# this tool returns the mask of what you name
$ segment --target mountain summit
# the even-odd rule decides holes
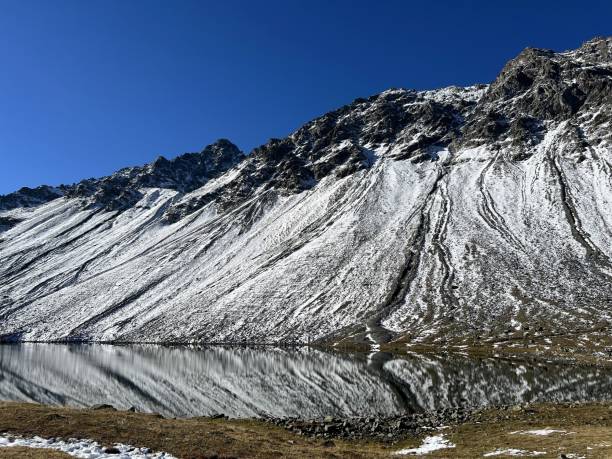
[[[612,38],[597,38],[568,53],[528,48],[508,63],[492,84],[424,91],[393,89],[352,103],[309,122],[286,138],[272,140],[245,156],[227,140],[171,160],[160,158],[147,166],[122,169],[109,177],[85,180],[75,185],[26,189],[0,198],[0,335],[9,340],[68,340],[210,342],[352,341],[373,344],[392,341],[430,343],[490,340],[526,333],[565,334],[609,326],[612,307]]]

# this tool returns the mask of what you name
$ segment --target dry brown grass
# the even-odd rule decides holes
[[[94,439],[106,447],[118,442],[170,453],[180,458],[206,458],[210,457],[265,458],[283,457],[292,458],[328,458],[343,457],[366,458],[389,457],[387,446],[371,442],[346,442],[333,440],[333,444],[326,445],[324,441],[296,436],[283,429],[258,421],[250,420],[232,420],[200,418],[178,420],[164,419],[154,415],[106,410],[83,410],[63,408],[54,408],[40,405],[13,403],[0,403],[0,432],[8,432],[25,436],[32,436]]]
[[[198,418],[182,420],[165,419],[152,415],[106,410],[99,411],[58,408],[30,404],[0,403],[0,431],[27,436],[89,438],[108,446],[118,442],[169,452],[180,458],[232,457],[243,458],[369,458],[390,457],[391,453],[402,448],[419,446],[422,438],[408,438],[399,444],[391,446],[373,442],[349,442],[336,440],[325,446],[324,441],[300,437],[260,421]],[[546,451],[544,458],[558,458],[562,454],[593,458],[612,458],[612,406],[607,404],[565,405],[541,404],[522,411],[502,410],[491,410],[481,413],[474,421],[433,433],[443,433],[457,447],[431,453],[426,457],[439,458],[475,458],[498,449],[514,448],[529,451]],[[47,451],[0,448],[0,457],[49,458],[60,458],[68,456]],[[538,436],[511,432],[548,428],[566,431],[546,436]]]
[[[539,458],[558,458],[563,454],[569,457],[604,458],[612,458],[612,410],[610,405],[591,404],[574,406],[546,404],[539,404],[520,412],[493,410],[484,412],[478,422],[467,423],[447,431],[447,438],[458,446],[452,450],[442,450],[437,454],[427,455],[434,458],[450,457],[455,458],[468,458],[481,457],[485,453],[501,449],[519,449],[527,451],[547,452]],[[563,431],[566,433],[555,433],[544,436],[512,432],[522,432],[545,428]]]

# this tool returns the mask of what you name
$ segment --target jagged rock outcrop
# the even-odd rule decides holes
[[[74,185],[62,185],[58,187],[41,186],[34,189],[23,188],[16,192],[5,196],[0,196],[0,210],[5,210],[37,206],[61,197],[81,199],[83,204],[92,208],[102,208],[107,211],[116,210],[124,210],[135,205],[144,196],[139,190],[143,188],[160,188],[176,190],[181,193],[188,193],[204,185],[207,181],[220,175],[233,167],[243,159],[244,155],[236,146],[226,139],[221,139],[197,153],[186,153],[171,160],[161,156],[151,163],[141,167],[127,167],[109,176],[97,179],[86,179]]]
[[[32,188],[24,187],[17,191],[6,195],[0,196],[0,211],[4,210],[8,210],[16,208],[25,208],[34,207],[48,202],[63,196],[65,191],[64,187],[53,187],[44,185],[36,188]]]
[[[134,206],[143,196],[139,190],[143,188],[158,188],[171,189],[183,193],[188,193],[204,185],[207,181],[220,175],[234,166],[243,159],[243,154],[236,146],[226,139],[222,139],[208,146],[201,153],[187,153],[170,160],[160,156],[153,162],[142,167],[135,167],[125,168],[110,176],[99,179],[90,179],[82,181],[69,189],[65,195],[70,198],[86,198],[91,206],[101,206],[108,210],[121,210]]]
[[[597,128],[603,119],[609,119],[609,108],[612,96],[612,70],[610,66],[609,39],[596,39],[586,43],[578,50],[565,53],[556,53],[552,51],[528,48],[508,63],[480,101],[479,106],[467,123],[459,145],[477,145],[483,142],[510,142],[521,152],[542,141],[547,128],[546,123],[572,121],[579,112],[597,115],[601,107],[607,114],[601,114],[598,119],[588,121],[585,127]],[[602,132],[602,138],[594,138],[596,142],[603,141],[603,137],[610,139],[610,132]]]
[[[598,38],[569,53],[529,49],[508,63],[491,85],[423,91],[395,89],[350,104],[306,124],[285,139],[274,139],[244,157],[230,143],[222,142],[200,154],[185,155],[172,161],[160,160],[142,168],[127,168],[109,177],[63,188],[63,197],[29,208],[4,206],[0,218],[9,219],[0,241],[0,333],[11,339],[66,339],[147,341],[266,342],[346,339],[374,344],[387,341],[434,342],[501,338],[518,334],[564,334],[609,326],[612,309],[612,136],[612,38]]]

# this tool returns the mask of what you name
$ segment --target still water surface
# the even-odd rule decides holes
[[[370,354],[336,354],[316,350],[298,349],[219,347],[170,347],[150,345],[117,346],[94,344],[13,344],[0,346],[0,399],[26,401],[60,405],[83,406],[106,403],[125,409],[132,406],[139,411],[160,413],[166,416],[187,417],[223,413],[231,417],[278,416],[363,416],[394,415],[410,412],[460,406],[480,406],[541,401],[582,401],[612,398],[612,371],[586,367],[551,364],[520,364],[498,359],[476,359],[459,355],[423,355],[395,356],[384,353]]]

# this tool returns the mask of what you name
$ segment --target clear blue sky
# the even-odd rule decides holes
[[[283,137],[308,120],[359,97],[370,95],[390,87],[433,88],[452,84],[465,85],[492,80],[506,61],[528,45],[562,50],[573,48],[595,35],[612,35],[612,2],[514,1],[503,2],[355,0],[209,1],[165,0],[0,0],[0,194],[25,186],[70,183],[88,177],[108,174],[120,167],[148,162],[160,154],[171,157],[186,151],[197,151],[219,137],[227,137],[246,152],[273,137]]]

